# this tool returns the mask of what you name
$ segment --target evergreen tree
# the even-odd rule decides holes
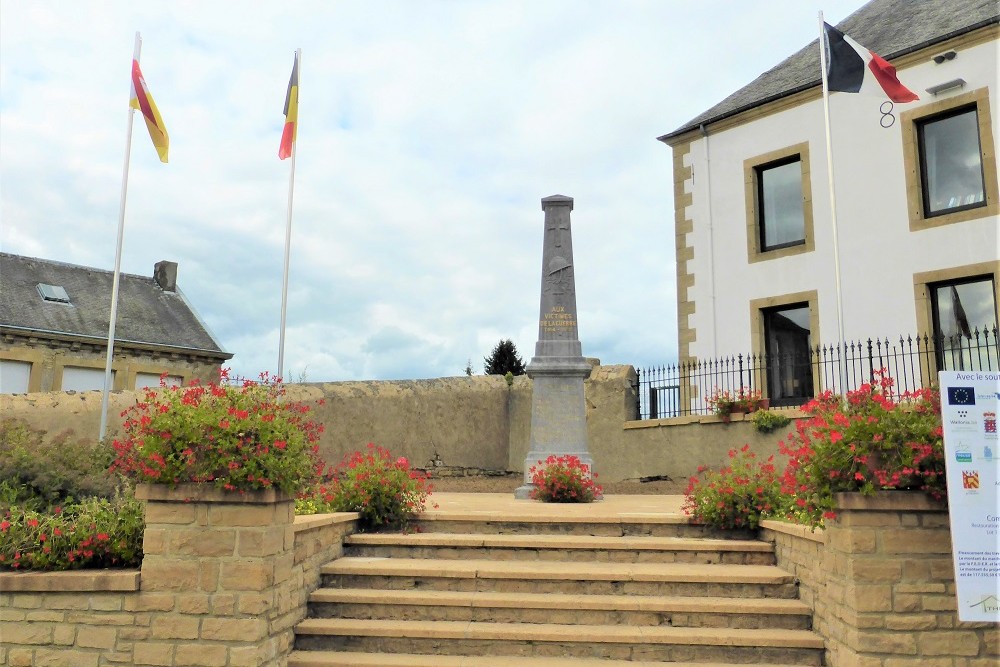
[[[525,365],[523,359],[518,355],[516,347],[510,339],[501,339],[493,349],[490,356],[484,358],[484,370],[487,375],[504,375],[509,372],[513,375],[523,375],[525,371]]]

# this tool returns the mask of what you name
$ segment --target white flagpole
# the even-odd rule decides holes
[[[295,165],[297,154],[298,114],[296,111],[295,127],[293,131],[294,139],[292,145],[286,224],[282,292],[279,340],[278,377],[283,379],[284,367],[284,356],[287,298],[290,249],[294,185]],[[296,84],[297,89],[296,93],[297,97],[301,88],[301,48],[296,50],[294,70],[298,73]]]
[[[125,212],[134,111],[130,103],[128,114],[126,146],[124,161],[117,236],[115,262],[112,291],[105,371],[105,378],[102,399],[99,439],[103,440],[106,433],[109,399],[112,381],[112,367],[120,276],[120,271],[124,232]],[[133,60],[138,61],[140,57],[141,45],[141,36],[137,30],[135,39]],[[129,73],[129,81],[132,82],[132,70],[130,62]]]
[[[826,34],[823,14],[820,10],[819,15],[820,36],[819,40],[826,138],[827,160],[829,183],[830,206],[835,274],[838,330],[840,351],[838,367],[841,393],[846,394],[846,342],[845,338],[839,253],[838,231],[834,177],[834,163],[832,153],[832,140],[829,103],[829,92],[827,71]]]

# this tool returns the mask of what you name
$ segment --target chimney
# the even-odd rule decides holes
[[[176,292],[177,263],[164,260],[155,264],[153,277],[155,281],[163,291],[172,292]]]

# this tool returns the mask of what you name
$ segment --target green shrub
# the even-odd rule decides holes
[[[0,570],[63,570],[85,568],[136,567],[141,563],[144,525],[144,506],[127,490],[110,498],[89,498],[44,512],[15,506],[0,512]]]
[[[574,455],[559,456],[551,455],[543,461],[539,460],[537,464],[528,468],[534,487],[530,494],[530,498],[546,502],[569,503],[589,503],[601,496],[604,488],[594,482],[597,475],[591,473],[590,467]]]
[[[141,400],[123,413],[125,437],[114,441],[116,456],[113,468],[141,482],[175,485],[184,482],[208,482],[227,490],[243,491],[275,488],[294,495],[311,488],[318,480],[324,465],[318,454],[318,439],[324,427],[307,419],[310,406],[284,399],[285,390],[280,381],[263,373],[260,382],[245,381],[239,386],[228,384],[227,370],[222,370],[219,384],[159,387],[146,389]]]
[[[110,443],[76,438],[71,430],[52,438],[46,438],[44,430],[33,429],[21,420],[5,419],[0,422],[0,477],[5,483],[1,503],[39,510],[88,497],[113,498],[121,480],[107,471],[114,457],[114,451]]]
[[[790,422],[790,418],[782,414],[766,409],[755,410],[751,415],[750,419],[756,431],[763,433],[769,433],[783,427],[787,426]]]
[[[907,489],[922,490],[935,499],[944,499],[946,495],[945,464],[939,391],[927,388],[903,394],[898,403],[892,396],[893,379],[880,372],[874,381],[848,393],[846,398],[826,392],[802,407],[808,418],[797,421],[795,432],[779,445],[779,450],[790,458],[783,477],[783,491],[793,502],[788,517],[810,525],[821,525],[824,519],[835,517],[833,495],[839,492],[857,492],[871,494],[880,489]]]
[[[414,515],[424,510],[426,501],[432,490],[428,477],[425,473],[411,469],[406,457],[392,458],[388,450],[370,443],[365,452],[358,451],[348,455],[334,470],[334,476],[329,484],[319,486],[315,492],[297,500],[297,513],[340,511],[360,513],[360,529],[365,530],[385,528],[404,528]]]
[[[700,465],[698,475],[690,478],[683,507],[684,512],[692,517],[695,522],[723,529],[756,529],[762,519],[776,513],[782,504],[780,480],[775,468],[773,455],[763,462],[759,461],[747,444],[739,450],[729,450],[729,464],[716,470]]]

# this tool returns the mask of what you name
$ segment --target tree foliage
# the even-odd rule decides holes
[[[523,359],[518,355],[516,347],[510,339],[501,339],[493,349],[490,356],[484,358],[484,370],[486,375],[504,375],[509,372],[513,375],[523,375],[525,371],[525,365]]]

